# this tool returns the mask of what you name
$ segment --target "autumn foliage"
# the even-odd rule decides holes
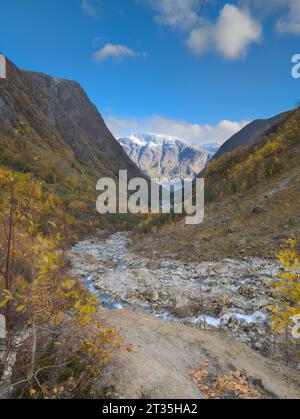
[[[204,366],[206,367],[189,371],[189,374],[193,381],[198,387],[204,399],[262,399],[267,397],[262,392],[258,390],[242,372],[238,371],[231,373],[216,375],[209,372],[209,365]]]
[[[299,160],[300,133],[300,108],[297,108],[282,126],[273,128],[273,131],[265,133],[265,137],[262,142],[252,147],[240,147],[230,152],[226,153],[210,163],[205,173],[206,185],[206,199],[211,200],[220,199],[221,197],[239,192],[244,192],[261,182],[279,176],[287,170],[298,164]]]
[[[273,285],[276,298],[276,305],[273,309],[273,326],[275,333],[283,337],[284,349],[287,362],[294,355],[300,359],[300,344],[299,340],[300,336],[300,257],[296,249],[297,241],[293,239],[286,241],[286,247],[279,252],[278,256],[281,266],[279,273],[279,280],[274,280],[272,284]]]
[[[12,168],[0,167],[0,314],[4,315],[6,320],[6,338],[1,348],[0,358],[1,362],[0,377],[4,386],[3,391],[19,397],[48,398],[82,397],[88,394],[91,379],[99,376],[103,367],[111,358],[114,351],[122,347],[123,339],[115,328],[103,324],[98,318],[96,297],[88,293],[75,278],[70,277],[67,267],[66,251],[75,237],[74,226],[75,220],[64,199],[54,192],[50,192],[43,182],[31,174],[20,173]],[[74,201],[72,210],[82,210],[84,204]]]

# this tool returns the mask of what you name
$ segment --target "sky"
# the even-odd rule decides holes
[[[43,72],[58,77],[76,80],[81,84],[97,107],[115,136],[119,137],[142,132],[160,133],[182,138],[197,144],[223,142],[253,119],[266,118],[295,107],[300,99],[300,80],[292,77],[292,57],[300,52],[300,0],[58,0],[1,0],[0,23],[0,51],[21,68]]]

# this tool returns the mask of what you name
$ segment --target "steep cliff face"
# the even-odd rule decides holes
[[[207,150],[203,148],[189,144],[179,139],[156,134],[137,134],[125,138],[121,138],[119,141],[128,155],[138,166],[143,172],[153,177],[162,177],[170,179],[174,178],[193,177],[202,170],[213,156],[213,152]]]
[[[25,126],[29,128],[27,139],[39,158],[43,158],[49,165],[49,170],[55,171],[56,164],[59,160],[69,174],[85,175],[94,179],[104,176],[117,176],[120,169],[127,169],[130,176],[142,175],[139,170],[129,158],[107,128],[101,116],[84,91],[78,83],[71,81],[57,79],[41,74],[19,70],[13,63],[7,60],[7,78],[0,81],[0,127],[2,136],[9,137],[19,126]],[[26,153],[18,158],[23,161],[24,170],[29,169],[34,163]]]

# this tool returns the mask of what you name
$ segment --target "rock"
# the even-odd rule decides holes
[[[157,291],[158,290],[151,290],[147,292],[147,296],[149,300],[153,302],[157,302],[159,299],[159,295]]]
[[[241,293],[239,294],[249,299],[253,299],[256,298],[257,294],[257,289],[254,288],[250,286],[246,285],[242,286],[243,287],[238,288],[238,292]]]
[[[221,275],[226,274],[228,271],[228,266],[223,264],[224,265],[221,265],[213,267],[214,272]]]
[[[261,207],[254,207],[252,210],[252,214],[257,215],[259,215],[265,212],[265,210]]]
[[[147,266],[148,269],[155,270],[159,270],[161,267],[161,262],[156,260],[152,260],[148,261],[146,266]]]
[[[261,342],[257,342],[254,344],[254,348],[259,351],[262,351],[264,347],[264,346]]]
[[[225,316],[226,315],[232,314],[230,313],[232,312],[229,308],[225,307],[221,310],[220,315],[221,318]]]
[[[200,265],[199,267],[198,265],[196,272],[197,270],[197,274],[201,277],[205,277],[204,276],[208,275],[209,270],[208,266],[206,266]]]
[[[197,312],[197,310],[194,304],[186,300],[177,299],[175,304],[172,311],[173,311],[173,314],[179,317],[193,317]]]
[[[273,307],[272,288],[263,279],[276,278],[277,267],[275,263],[269,260],[255,258],[231,259],[208,262],[180,262],[175,255],[169,255],[159,259],[159,254],[155,259],[140,256],[129,251],[129,237],[127,233],[113,235],[106,239],[97,239],[84,241],[75,245],[70,255],[72,269],[75,275],[81,275],[83,280],[92,275],[94,283],[116,301],[122,301],[131,305],[140,307],[146,305],[157,311],[165,309],[171,310],[175,321],[181,321],[192,318],[200,312],[206,315],[219,318],[234,313],[255,313],[260,311],[268,314],[260,332],[257,325],[249,325],[244,321],[233,321],[229,328],[225,326],[229,335],[252,346],[259,340],[268,341],[268,334],[266,326],[270,324],[270,312]],[[111,267],[111,261],[118,261],[117,266],[102,270],[108,263]],[[266,351],[272,343],[267,342],[265,346]]]

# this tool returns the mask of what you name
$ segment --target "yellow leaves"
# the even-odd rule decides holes
[[[59,394],[57,393],[62,392],[64,391],[64,387],[56,388],[58,387],[53,387],[52,392],[55,394]],[[62,388],[62,391],[61,390]]]
[[[290,239],[285,241],[286,245],[290,246],[288,247],[292,247],[294,248],[297,244],[297,240],[295,239]]]
[[[8,290],[3,290],[2,293],[4,298],[3,299],[1,303],[0,304],[0,308],[2,308],[6,307],[9,302],[11,302],[13,299],[12,293]]]
[[[291,239],[284,242],[289,247],[279,252],[278,258],[283,268],[278,273],[280,280],[271,282],[274,288],[274,292],[277,297],[277,302],[276,307],[274,307],[272,311],[273,315],[273,329],[276,334],[283,336],[287,336],[288,331],[290,336],[290,331],[293,324],[293,318],[300,314],[300,276],[299,272],[300,264],[300,258],[296,251],[297,240]],[[291,344],[295,343],[292,340]]]
[[[26,306],[25,305],[21,305],[17,307],[16,311],[19,313],[24,313],[26,310]]]
[[[54,228],[55,229],[57,229],[57,225],[53,222],[52,221],[48,221],[48,224]]]
[[[62,288],[65,290],[69,291],[74,288],[75,284],[76,286],[76,281],[69,279],[70,280],[65,280],[67,281],[62,282]]]
[[[54,326],[58,326],[63,323],[66,317],[66,314],[65,313],[61,311],[62,312],[58,312],[57,315],[54,315],[51,320],[51,321]]]
[[[14,320],[19,317],[17,328],[22,326],[28,335],[36,330],[38,341],[38,349],[43,356],[36,356],[35,373],[24,389],[31,398],[61,398],[63,393],[69,394],[81,385],[88,365],[92,368],[87,373],[99,374],[103,365],[109,360],[113,351],[122,346],[123,338],[118,339],[116,329],[106,327],[97,320],[97,297],[90,295],[79,286],[78,281],[68,276],[64,264],[64,255],[69,241],[73,236],[70,226],[78,221],[68,213],[68,199],[61,198],[56,194],[47,192],[50,188],[36,180],[33,175],[16,173],[0,168],[0,211],[4,224],[0,240],[1,264],[8,249],[7,236],[3,230],[9,226],[10,212],[13,211],[14,238],[10,257],[12,261],[9,274],[10,289],[0,293],[0,309],[5,308],[10,302],[9,319],[14,328],[13,333],[16,333]],[[79,376],[75,367],[71,372],[75,377],[70,383],[67,378],[65,385],[53,387],[52,375],[47,368],[64,362],[68,363],[72,357],[80,357]],[[26,377],[30,366],[30,357],[25,356],[20,375]],[[27,341],[20,344],[20,353],[25,347],[26,352],[33,348],[29,346],[34,340],[29,335]],[[73,211],[84,210],[87,205],[78,201],[73,207]],[[48,332],[55,335],[55,341],[49,352]],[[13,262],[22,262],[15,273]],[[63,338],[59,339],[62,329],[64,333]]]
[[[96,307],[92,305],[86,304],[88,305],[78,305],[77,307],[80,314],[85,315],[94,314],[96,311]]]
[[[32,387],[29,391],[29,393],[30,397],[34,397],[37,393],[38,392],[34,389]]]

